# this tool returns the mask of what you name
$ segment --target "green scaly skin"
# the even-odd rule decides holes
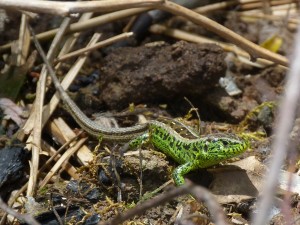
[[[184,175],[195,169],[204,168],[217,164],[222,161],[229,159],[242,153],[249,147],[249,141],[232,134],[213,134],[202,138],[192,139],[184,138],[165,124],[157,121],[150,121],[149,124],[148,132],[136,138],[129,143],[129,148],[136,148],[146,143],[151,143],[159,150],[180,164],[173,172],[173,178],[176,185],[180,185],[184,184]]]

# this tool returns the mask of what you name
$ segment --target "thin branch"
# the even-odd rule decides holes
[[[64,225],[64,223],[58,213],[54,206],[53,201],[53,194],[51,191],[50,195],[50,199],[49,200],[51,208],[55,216],[57,221],[58,221],[59,225]]]
[[[186,194],[191,194],[199,202],[205,202],[212,216],[213,222],[217,225],[224,225],[226,224],[224,215],[223,211],[219,205],[216,201],[213,195],[206,189],[202,187],[194,185],[189,182],[188,184],[175,188],[172,190],[164,193],[150,200],[146,201],[134,208],[127,211],[123,214],[121,214],[109,221],[104,223],[98,223],[101,225],[111,225],[120,224],[129,219],[135,216],[142,215],[145,211],[149,209],[163,204],[167,202],[176,197]]]
[[[38,176],[46,169],[61,152],[74,141],[79,137],[80,137],[83,132],[80,132],[78,135],[69,140],[60,147],[43,165],[39,170],[38,172]],[[9,207],[13,207],[12,206],[22,193],[26,190],[28,186],[28,182],[22,186],[9,200],[8,205]],[[4,225],[6,218],[8,213],[6,212],[2,217],[0,221],[0,225]]]
[[[114,36],[110,38],[99,42],[87,47],[83,48],[80,49],[69,53],[59,57],[55,62],[60,62],[73,57],[88,53],[92,51],[103,47],[114,43],[118,41],[123,40],[133,35],[132,31],[127,33],[123,33],[119,35]]]
[[[249,53],[232,44],[219,41],[212,39],[196,34],[195,34],[181,30],[167,27],[162,25],[157,24],[153,24],[149,29],[150,32],[157,34],[163,34],[167,36],[181,40],[185,40],[185,41],[203,44],[204,43],[212,43],[217,45],[224,49],[224,51],[232,52],[249,62],[250,57]],[[250,63],[255,66],[261,68],[272,65],[275,63],[266,59],[258,58],[255,63],[251,62]]]
[[[235,44],[246,51],[254,58],[260,57],[266,59],[270,60],[281,65],[288,66],[289,63],[287,58],[278,54],[272,52],[266,49],[259,46],[237,34],[231,30],[210,19],[195,12],[179,5],[169,1],[164,2],[159,8],[163,10],[171,13],[177,15],[182,16],[188,19],[196,24],[200,25],[209,30],[219,35],[225,39]]]
[[[262,193],[262,198],[259,204],[257,212],[254,217],[253,224],[258,225],[262,225],[267,224],[269,213],[273,203],[278,182],[278,175],[280,172],[281,167],[287,155],[288,147],[289,134],[292,128],[293,122],[295,117],[297,106],[299,101],[300,89],[300,63],[299,65],[300,57],[300,43],[296,41],[295,45],[296,43],[294,55],[290,70],[287,76],[287,82],[284,89],[285,93],[279,106],[278,120],[275,132],[275,139],[272,146],[273,152],[273,157],[271,162],[270,169]],[[300,40],[300,26],[299,28],[295,40]]]
[[[4,201],[0,198],[0,208],[7,213],[18,219],[20,221],[24,221],[28,224],[35,225],[39,225],[41,224],[37,222],[31,215],[27,214],[21,214],[17,212],[11,208],[6,205]]]
[[[72,82],[73,81],[85,62],[87,58],[88,54],[85,55],[80,57],[79,57],[75,63],[73,65],[65,76],[61,84],[64,89],[66,90]],[[44,127],[44,126],[56,108],[59,102],[60,96],[56,93],[50,101],[50,103],[44,107],[43,116],[42,126]],[[34,125],[33,121],[34,119],[34,115],[30,115],[26,123],[22,129],[25,134],[28,134],[32,130]],[[96,43],[100,37],[101,35],[97,33],[92,36],[92,37],[90,41],[87,46],[88,47]],[[58,68],[59,64],[55,67]],[[63,48],[62,51],[64,51]],[[26,141],[29,142],[31,141]]]
[[[45,66],[42,70],[40,79],[37,86],[37,93],[35,101],[35,111],[34,109],[35,117],[35,124],[32,135],[33,141],[32,155],[30,171],[30,175],[27,192],[27,196],[33,196],[35,192],[37,183],[37,178],[39,163],[39,157],[41,146],[42,121],[42,117],[44,101],[45,92],[46,76],[47,76]],[[58,45],[70,23],[70,19],[66,18],[63,22],[60,29],[52,43],[47,57],[51,62],[53,61],[55,49],[59,46]],[[35,35],[33,30],[29,25],[28,27],[32,35]]]
[[[18,56],[17,54],[16,65],[19,66],[24,65],[24,64],[26,61],[28,56],[30,45],[30,34],[27,26],[28,26],[29,17],[27,15],[23,14],[22,13],[20,28],[19,38],[17,46],[18,50],[17,49]]]
[[[100,12],[115,11],[124,9],[128,8],[147,7],[153,7],[163,2],[163,0],[121,0],[99,1],[68,2],[54,1],[35,1],[13,0],[0,0],[0,8],[18,10],[23,10],[38,13],[56,14],[57,15],[65,16],[72,13],[95,12]]]
[[[69,159],[84,143],[87,139],[88,138],[82,138],[73,146],[66,151],[59,159],[48,173],[42,182],[41,181],[40,188],[42,188],[46,185],[59,169],[63,163]]]
[[[116,20],[125,18],[134,15],[141,13],[145,11],[149,10],[149,8],[137,8],[135,9],[128,9],[122,10],[115,12],[110,13],[96,17],[90,19],[85,21],[80,21],[76,23],[71,24],[67,32],[67,34],[84,31],[104,24],[116,21]],[[39,41],[44,41],[49,39],[53,37],[57,33],[59,29],[58,28],[37,34],[36,37]],[[10,43],[0,46],[0,53],[9,51],[13,45],[14,41],[10,42]]]

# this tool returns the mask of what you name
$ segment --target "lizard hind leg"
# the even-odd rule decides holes
[[[131,149],[136,149],[149,142],[149,133],[147,133],[149,132],[145,133],[139,136],[132,140],[128,143],[128,148]]]
[[[145,133],[141,135],[128,142],[121,147],[121,151],[120,151],[122,155],[129,150],[136,149],[137,149],[143,145],[149,142],[149,134],[147,133]]]

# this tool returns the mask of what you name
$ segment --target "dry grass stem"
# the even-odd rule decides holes
[[[242,4],[241,1],[237,0],[230,0],[232,1],[227,1],[219,2],[212,4],[210,4],[203,6],[195,8],[194,11],[198,13],[203,14],[218,10],[226,9],[228,7],[240,4]]]
[[[70,162],[66,161],[61,165],[60,169],[64,170],[69,176],[70,174],[71,179],[73,179],[78,180],[80,177],[78,173],[77,174],[77,170]],[[44,150],[49,152],[51,157],[59,151],[55,149],[51,146],[45,142],[43,142],[42,145],[43,150]],[[53,159],[57,162],[62,156],[62,155],[59,154]]]
[[[27,214],[21,214],[17,212],[11,208],[6,205],[4,201],[0,198],[0,208],[5,212],[13,216],[21,221],[25,221],[27,224],[36,225],[40,225],[31,215]]]
[[[164,26],[156,24],[152,25],[149,29],[151,33],[152,32],[158,34],[162,34],[175,38],[179,40],[184,40],[190,42],[199,43],[203,44],[204,43],[210,43],[215,44],[223,48],[225,51],[232,52],[239,56],[244,58],[249,61],[251,57],[250,56],[249,54],[236,46],[228,43],[218,41],[188,32],[177,29],[168,28]],[[248,62],[252,65],[262,68],[270,65],[275,63],[271,61],[259,58],[258,58],[255,63],[251,62]]]
[[[98,43],[96,43],[91,46],[86,47],[69,53],[65,55],[59,57],[55,62],[60,62],[71,58],[77,56],[88,53],[94,50],[98,49],[102,47],[107,46],[121,40],[123,40],[133,35],[132,31],[127,33],[124,33],[110,38],[102,41]]]
[[[19,37],[18,43],[17,45],[19,50],[18,53],[16,65],[18,66],[22,66],[26,61],[27,60],[30,46],[30,34],[27,26],[28,26],[29,17],[27,15],[23,14],[22,13],[21,21]]]
[[[66,90],[73,81],[82,67],[86,60],[88,55],[84,55],[77,60],[66,75],[61,83],[63,88]],[[43,116],[42,127],[43,127],[56,108],[59,102],[59,95],[57,92],[50,101],[48,105],[44,107]],[[22,129],[25,134],[27,134],[33,129],[34,125],[34,116],[32,113],[26,123]],[[90,46],[96,43],[100,37],[100,34],[95,33],[91,40],[87,46]],[[31,142],[30,138],[27,142],[29,143]]]
[[[141,13],[145,11],[149,10],[149,8],[138,8],[134,9],[128,9],[110,13],[96,17],[92,18],[88,20],[82,21],[75,23],[71,24],[67,32],[67,34],[78,32],[79,32],[99,26],[108,23],[124,18]],[[35,35],[37,36],[35,37],[40,41],[48,40],[49,39],[55,36],[59,29],[57,28]],[[0,46],[0,53],[2,53],[10,50],[14,42],[10,42],[10,43]]]
[[[58,118],[53,120],[54,123],[53,124],[54,129],[51,129],[51,136],[52,136],[61,144],[63,144],[71,139],[72,139],[78,135],[79,134],[75,134],[74,132],[67,124],[62,118]],[[75,153],[77,154],[73,156],[83,165],[88,165],[89,162],[92,161],[93,157],[93,155],[90,149],[85,145],[84,145]]]
[[[296,3],[292,3],[292,4],[281,5],[275,6],[270,7],[272,14],[266,14],[260,9],[250,9],[243,12],[245,12],[255,14],[262,14],[262,13],[266,15],[271,15],[284,17],[285,16],[286,16],[288,10],[289,12],[289,13],[297,15],[298,13],[298,8]]]
[[[67,150],[60,158],[48,173],[45,177],[41,183],[39,188],[43,188],[50,180],[55,174],[62,166],[65,162],[66,161],[82,146],[87,139],[88,138],[82,138],[72,147]]]
[[[40,185],[40,188],[43,188],[50,180],[55,174],[62,166],[65,162],[66,161],[82,146],[87,139],[88,138],[82,138],[72,147],[67,150],[60,158],[48,173],[43,180]]]
[[[288,60],[286,57],[279,55],[259,46],[237,34],[229,29],[208,18],[194,12],[193,11],[176,4],[172,2],[166,2],[161,5],[161,9],[169,12],[176,15],[182,16],[197,24],[202,26],[211,31],[219,35],[225,39],[235,44],[249,53],[251,57],[255,59],[259,57],[269,60],[284,66],[288,66]]]
[[[56,58],[57,60],[57,57],[67,54],[68,53],[72,50],[78,39],[80,35],[80,32],[78,32],[68,35],[63,46],[62,47],[58,55]],[[78,21],[79,22],[83,22],[88,20],[91,19],[94,13],[85,13],[81,15]],[[55,67],[56,71],[57,70],[60,68],[61,64],[59,62]]]
[[[261,13],[243,12],[238,12],[240,13],[235,13],[242,18],[256,19],[260,19],[272,21],[283,21],[284,19],[283,20],[282,16],[273,15],[269,15]],[[298,25],[299,23],[299,19],[295,18],[288,18],[287,20],[290,25]]]
[[[51,146],[47,143],[43,141],[42,144],[42,146],[43,150],[47,151],[51,157],[47,160],[45,164],[44,163],[39,172],[40,175],[40,172],[45,170],[53,161],[55,161],[57,162],[61,156],[62,151],[65,150],[66,147],[73,144],[72,141],[65,142],[65,144],[64,145],[59,148],[61,149],[56,150]],[[67,160],[64,165],[61,167],[74,179],[79,179],[79,174],[77,173],[77,169],[73,166]],[[75,138],[71,139],[74,140]]]
[[[63,145],[56,151],[50,146],[45,142],[42,142],[42,148],[45,149],[44,145],[45,146],[47,146],[50,150],[49,152],[51,156],[43,165],[39,170],[38,173],[39,176],[41,172],[42,172],[52,163],[54,159],[57,160],[59,159],[61,155],[60,154],[62,151],[74,141],[79,137],[77,136],[74,137],[74,138],[68,141]],[[9,199],[8,204],[9,207],[12,207],[15,202],[20,195],[26,190],[28,186],[28,182],[20,188],[14,195],[14,196]],[[2,217],[0,223],[0,225],[4,225],[6,219],[7,213],[5,213]],[[77,174],[76,174],[77,176],[79,175]]]
[[[241,6],[240,6],[242,10],[260,9],[262,9],[264,5],[263,1],[258,1],[256,2],[252,2],[252,3],[250,2],[245,4],[241,4]],[[280,6],[283,5],[288,5],[292,3],[296,3],[296,1],[294,0],[278,0],[276,1],[269,1],[270,5],[269,3],[270,7]]]
[[[71,68],[66,76],[68,78],[65,78],[62,84],[63,88],[66,90],[75,78],[78,72],[82,67],[87,57],[88,56],[83,56],[78,59]],[[43,113],[43,117],[42,126],[43,127],[50,117],[55,109],[59,101],[59,98],[57,94],[51,101],[49,105],[45,106]],[[32,130],[34,126],[34,123],[35,115],[32,113],[22,128],[22,132],[20,132],[19,139],[23,139],[23,134],[27,134],[28,135]],[[66,41],[66,42],[62,48],[60,54],[66,54],[69,50],[74,44],[74,40],[76,40],[78,36],[78,35],[73,34],[76,36],[70,36]],[[89,15],[84,14],[82,17],[82,20],[87,19],[89,19]],[[31,143],[32,139],[30,137],[28,141],[27,139],[27,143]],[[55,68],[58,69],[60,65],[59,63]],[[90,44],[91,44],[97,41],[98,39],[96,40],[91,42]],[[99,35],[98,38],[100,37]]]
[[[270,170],[267,177],[262,194],[262,198],[259,205],[257,212],[258,212],[254,217],[253,224],[258,225],[262,225],[267,224],[269,213],[273,203],[278,182],[278,175],[285,159],[288,151],[288,145],[289,135],[292,128],[299,100],[300,91],[300,63],[299,65],[300,57],[300,46],[299,42],[295,42],[296,45],[293,59],[290,70],[287,76],[287,82],[284,89],[285,93],[279,106],[277,126],[275,126],[275,139],[272,146],[273,152],[273,157],[271,163]],[[295,40],[300,40],[300,28],[299,26],[297,35]]]
[[[213,216],[212,218],[213,222],[217,225],[224,225],[226,224],[224,215],[223,211],[220,206],[216,201],[213,195],[206,189],[202,187],[193,185],[189,183],[164,193],[150,200],[144,202],[140,204],[136,207],[128,210],[124,213],[117,216],[113,219],[107,222],[98,224],[103,225],[111,225],[120,224],[131,218],[135,216],[141,215],[147,210],[163,204],[171,200],[176,197],[186,194],[190,194],[199,202],[205,202],[208,209]]]
[[[34,1],[12,0],[2,0],[0,3],[0,7],[4,9],[24,10],[27,11],[38,13],[57,14],[55,15],[65,16],[72,13],[97,12],[115,11],[124,9],[128,8],[147,7],[154,7],[163,2],[163,0],[120,0],[100,1],[68,2],[55,1],[54,5],[52,1]]]
[[[45,88],[46,80],[46,71],[43,67],[41,74],[40,79],[37,86],[37,92],[35,101],[34,114],[35,114],[34,127],[32,135],[32,143],[33,141],[32,150],[32,157],[31,161],[32,165],[30,169],[30,174],[29,183],[27,191],[27,196],[33,196],[36,190],[37,182],[37,178],[39,163],[39,156],[41,149],[41,144],[42,122],[42,116],[44,101],[44,97],[46,92]],[[48,59],[52,60],[54,56],[53,54],[58,46],[58,44],[61,40],[70,22],[70,19],[66,18],[61,26],[61,28],[53,41],[48,53]],[[29,27],[31,34],[34,34],[32,29]]]
[[[218,10],[222,10],[228,8],[226,7],[231,7],[237,5],[239,5],[239,10],[248,10],[257,9],[261,11],[263,4],[261,0],[246,1],[238,0],[230,0],[228,1],[224,1],[199,7],[195,8],[194,11],[198,13],[204,14],[210,12]],[[281,1],[270,1],[270,5],[272,9],[272,6],[288,5],[292,3],[295,3],[295,1],[291,0],[283,0]]]
[[[76,77],[80,70],[84,64],[88,56],[89,55],[84,55],[80,57],[77,60],[65,76],[62,82],[61,83],[62,87],[66,90]],[[48,107],[47,117],[44,122],[49,118],[56,108],[59,102],[60,97],[59,96],[58,92],[56,92],[52,99],[51,99]],[[92,46],[98,41],[101,36],[101,34],[97,33],[95,33],[92,37],[90,41],[87,46],[88,47]]]

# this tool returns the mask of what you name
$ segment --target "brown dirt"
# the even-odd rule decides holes
[[[192,95],[199,96],[205,91],[216,85],[220,77],[223,76],[226,69],[226,65],[224,61],[225,55],[222,49],[215,45],[199,45],[181,41],[171,45],[166,44],[149,46],[142,46],[133,48],[129,47],[125,48],[117,49],[107,56],[104,60],[102,69],[103,73],[103,79],[100,86],[101,91],[100,98],[110,108],[121,108],[126,107],[130,102],[139,103],[143,103],[151,101],[161,102]]]

